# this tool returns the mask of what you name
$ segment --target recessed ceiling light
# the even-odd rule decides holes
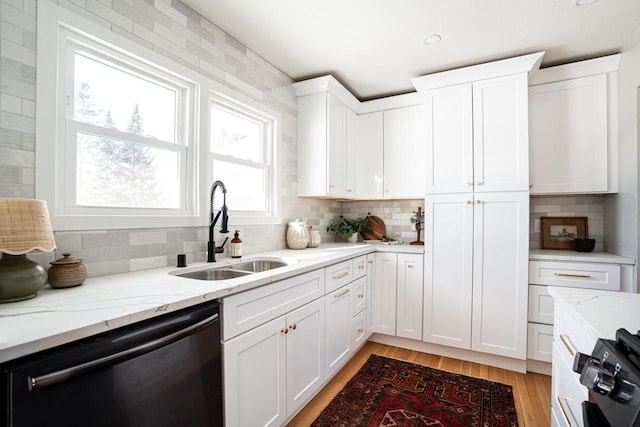
[[[579,7],[592,5],[593,4],[597,2],[599,0],[572,0],[572,4]]]
[[[436,34],[430,34],[424,38],[424,43],[430,45],[436,44],[440,42],[442,38],[440,35]]]

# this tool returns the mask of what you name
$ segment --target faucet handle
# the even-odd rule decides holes
[[[224,246],[227,242],[228,241],[228,237],[226,237],[222,244],[220,246],[216,246],[215,249],[215,253],[223,253],[224,251]]]

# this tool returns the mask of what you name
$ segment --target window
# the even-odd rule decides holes
[[[274,164],[275,138],[275,118],[264,112],[225,97],[213,94],[210,100],[209,158],[213,175],[212,179],[224,181],[228,190],[227,197],[229,209],[235,214],[230,217],[238,216],[246,218],[254,218],[253,223],[258,218],[264,219],[276,216],[276,181]]]
[[[38,21],[36,132],[36,197],[47,201],[54,230],[79,230],[201,226],[208,225],[208,203],[210,186],[214,180],[222,180],[226,184],[231,226],[279,223],[276,156],[280,115],[257,102],[190,69],[47,1],[37,2],[38,16],[48,17]]]

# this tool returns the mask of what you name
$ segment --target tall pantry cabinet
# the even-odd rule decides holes
[[[526,360],[529,212],[528,129],[528,73],[539,66],[542,52],[519,57],[421,77],[412,80],[417,90],[425,92],[427,117],[427,172],[425,207],[425,238],[432,246],[425,253],[423,341],[522,360]]]

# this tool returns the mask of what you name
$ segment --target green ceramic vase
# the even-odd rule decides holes
[[[11,255],[3,253],[0,259],[0,303],[15,302],[35,297],[38,291],[43,288],[47,281],[47,272],[45,268],[27,258],[26,254],[20,255]]]

